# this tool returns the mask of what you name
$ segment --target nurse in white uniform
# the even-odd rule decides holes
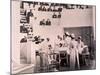
[[[77,68],[79,69],[80,68],[79,63],[78,48],[77,50],[77,47],[78,43],[75,39],[75,35],[73,34],[71,34],[71,39],[72,37],[70,45],[70,68],[71,70],[75,70],[75,67],[77,61]]]

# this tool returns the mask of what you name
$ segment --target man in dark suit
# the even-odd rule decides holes
[[[45,20],[44,18],[41,22],[40,20],[40,25],[45,25]]]
[[[61,13],[59,11],[58,18],[61,18]]]
[[[46,11],[45,5],[42,10],[42,11]]]
[[[52,11],[51,6],[46,10],[48,11]]]
[[[24,43],[27,42],[27,37],[25,35],[24,38],[21,39],[20,43]]]
[[[27,14],[26,19],[27,19],[27,23],[30,23],[30,17],[33,17],[33,14],[31,8],[30,10]]]
[[[47,18],[46,25],[51,25],[51,21],[48,19]]]
[[[53,18],[57,18],[57,15],[54,13],[52,17]]]
[[[42,11],[42,4],[38,9],[38,11]]]
[[[59,6],[58,11],[61,12],[62,10],[61,6],[60,8]]]

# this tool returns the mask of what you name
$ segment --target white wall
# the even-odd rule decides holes
[[[21,26],[20,21],[20,17],[21,19],[20,14],[20,1],[12,1],[12,62],[15,62],[13,64],[15,65],[13,66],[20,64],[20,53],[21,47],[20,49],[21,44],[20,43],[21,39],[25,36],[27,36],[27,34],[26,33],[22,34],[24,33],[20,33],[20,24]],[[30,42],[28,42],[27,44],[26,42],[26,47],[27,49],[21,52],[23,52],[24,55],[26,53],[24,51],[28,52],[27,53],[26,58],[27,56],[27,61],[28,63],[32,62],[32,64],[35,64],[35,51],[33,51],[33,47],[31,46],[34,45]]]
[[[16,62],[16,63],[20,64],[20,44],[19,46],[20,40],[20,36],[19,38],[20,34],[19,35],[20,28],[19,30],[20,22],[19,24],[20,20],[19,17],[20,19],[20,10],[19,12],[20,5],[19,7],[20,3],[17,1],[13,1],[12,4],[12,61]],[[17,10],[17,11],[16,12],[16,10]]]
[[[74,27],[87,26],[92,26],[93,25],[92,21],[93,17],[92,12],[92,8],[90,9],[86,9],[82,10],[80,9],[68,10],[64,9],[62,13],[61,25],[65,27]]]

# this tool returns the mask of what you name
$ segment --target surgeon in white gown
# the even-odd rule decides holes
[[[49,63],[48,57],[49,49],[48,45],[51,44],[49,42],[49,38],[45,38],[47,39],[42,43],[41,48],[41,54],[40,61],[41,67],[47,67]]]
[[[77,47],[78,43],[75,39],[75,35],[73,34],[71,34],[71,39],[72,37],[70,45],[70,68],[71,70],[75,70],[75,65],[77,64],[77,68],[80,69],[79,62],[78,50]],[[76,63],[76,62],[77,62],[78,63]]]
[[[81,36],[78,36],[77,40],[78,42],[78,48],[79,54],[82,54],[82,50],[83,51],[85,46],[83,41],[81,40]]]
[[[66,34],[65,39],[65,47],[67,48],[66,51],[67,49],[67,54],[71,53],[70,52],[69,48],[70,46],[71,38],[69,33],[68,32],[64,33]]]
[[[69,67],[70,63],[69,65],[70,59],[69,61],[70,55],[70,46],[71,38],[69,32],[66,32],[65,35],[65,44],[67,55],[67,64]]]
[[[86,55],[90,54],[89,53],[87,44],[86,46],[82,40],[81,36],[78,36],[77,40],[78,42],[78,50],[80,58],[79,57],[80,63],[80,65],[84,65],[85,61],[85,58],[82,57],[84,57],[83,54]]]

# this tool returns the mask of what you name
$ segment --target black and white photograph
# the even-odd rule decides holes
[[[95,70],[96,68],[96,7],[95,5],[73,4],[60,3],[44,2],[31,1],[19,0],[12,0],[11,3],[11,41],[12,39],[11,44],[11,74],[29,74],[40,73],[57,72],[72,71],[91,70]]]

